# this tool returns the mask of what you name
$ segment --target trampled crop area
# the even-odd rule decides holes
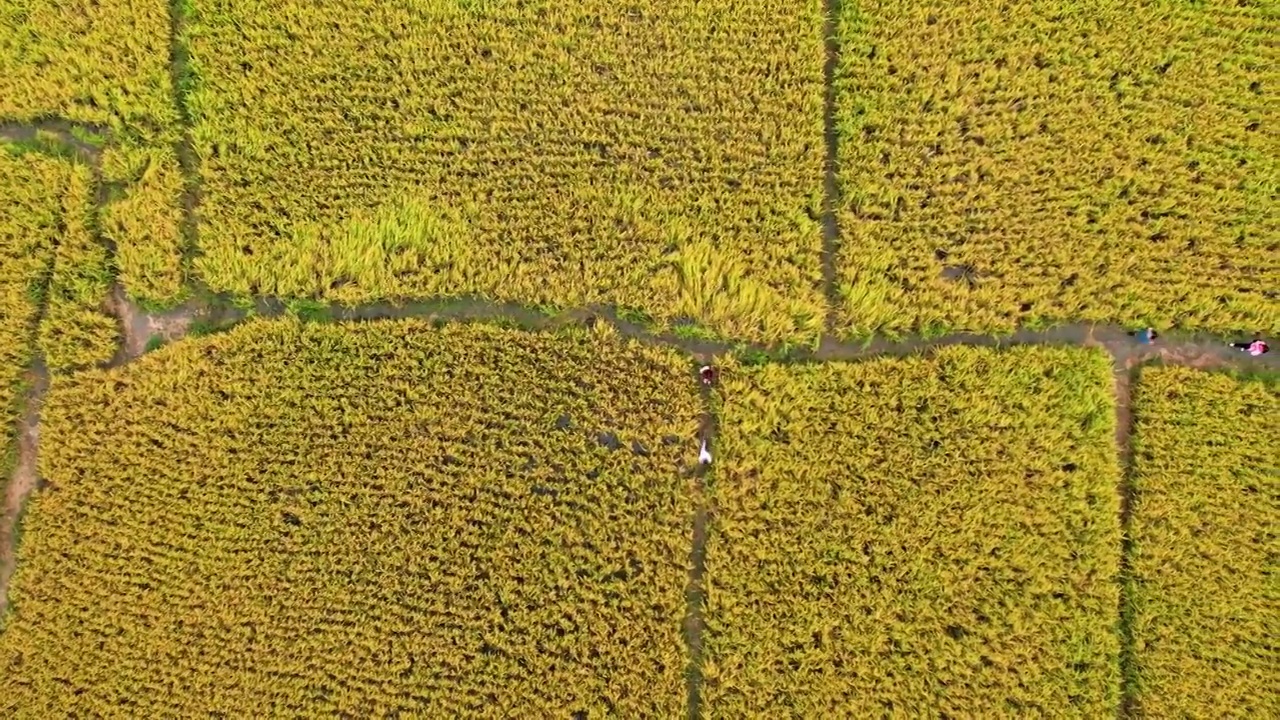
[[[1263,717],[1276,715],[1280,668],[1275,639],[1280,636],[1280,597],[1276,564],[1280,551],[1280,453],[1280,382],[1276,378],[1245,380],[1183,368],[1162,368],[1143,371],[1135,398],[1136,442],[1135,504],[1132,513],[1132,581],[1131,602],[1136,703],[1145,717]]]
[[[949,347],[930,359],[878,360],[855,364],[774,365],[726,370],[706,562],[705,701],[710,717],[821,717],[1049,715],[1115,716],[1120,690],[1118,622],[1120,537],[1117,464],[1109,362],[1102,353],[1077,349],[1025,347],[1003,352]]]
[[[163,350],[121,370],[87,372],[55,380],[44,411],[40,472],[50,485],[32,501],[11,596],[15,613],[0,638],[0,712],[10,718],[102,713],[259,715],[310,712],[380,716],[397,711],[436,717],[478,714],[545,717],[576,712],[673,717],[684,711],[686,658],[682,635],[693,510],[687,466],[696,463],[699,398],[687,362],[669,350],[639,347],[607,334],[549,335],[462,324],[436,329],[424,322],[329,326],[270,320]]]
[[[816,337],[823,320],[820,217],[823,173],[823,21],[818,0],[582,2],[439,2],[406,5],[365,0],[275,6],[242,0],[197,0],[187,24],[192,92],[187,97],[203,184],[200,274],[215,290],[357,302],[375,299],[473,294],[524,303],[568,307],[605,303],[643,312],[662,321],[686,316],[729,336],[772,340]]]
[[[984,0],[870,0],[840,3],[840,65],[835,85],[842,208],[838,324],[844,333],[908,333],[917,329],[1007,330],[1019,325],[1075,320],[1236,331],[1280,331],[1280,205],[1277,201],[1280,64],[1274,3],[1229,0],[1116,2],[1045,0],[1001,4]]]

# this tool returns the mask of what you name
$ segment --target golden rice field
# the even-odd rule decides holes
[[[1135,503],[1132,512],[1132,585],[1129,597],[1134,643],[1135,702],[1144,717],[1268,717],[1276,715],[1280,665],[1275,639],[1280,636],[1280,588],[1277,584],[1276,560],[1280,553],[1277,525],[1280,511],[1280,381],[1275,377],[1247,380],[1173,367],[1145,370],[1135,393],[1136,443]]]
[[[243,0],[201,0],[193,4],[183,32],[191,54],[191,92],[186,96],[203,187],[198,273],[214,290],[342,301],[476,294],[499,300],[566,307],[605,303],[645,313],[658,322],[687,317],[723,335],[760,340],[816,339],[825,315],[820,254],[823,165],[823,20],[820,0],[665,0],[496,3],[442,0],[404,5],[370,0],[271,5]]]
[[[838,327],[846,335],[946,328],[994,332],[1064,320],[1186,327],[1219,331],[1280,332],[1280,204],[1277,200],[1280,63],[1275,2],[1136,0],[1129,2],[1038,0],[1003,4],[984,0],[868,0],[842,3],[839,24],[841,52],[836,81],[841,196]]]
[[[174,140],[178,119],[169,67],[170,53],[170,3],[159,0],[0,0],[0,119],[30,121],[52,117],[105,126],[127,135]]]
[[[102,235],[114,246],[114,260],[119,281],[131,298],[147,306],[162,307],[175,305],[187,297],[189,289],[183,263],[183,239],[182,235],[184,179],[176,152],[172,147],[162,145],[142,146],[117,144],[105,149],[102,158],[103,179],[119,191],[105,203],[100,218]]]
[[[1115,717],[1120,701],[1118,620],[1120,539],[1117,456],[1110,366],[1105,353],[1084,349],[1019,347],[1005,352],[952,346],[927,359],[726,368],[711,496],[714,508],[706,551],[705,714],[709,717],[959,717],[1036,716]]]
[[[686,707],[683,622],[693,520],[692,479],[700,401],[691,366],[676,352],[624,342],[607,329],[554,335],[458,324],[437,328],[419,321],[341,326],[259,320],[218,335],[164,347],[123,368],[56,377],[43,411],[39,472],[49,485],[30,501],[8,625],[0,635],[0,715],[11,717],[228,715],[503,716],[677,717]]]
[[[107,248],[94,234],[93,204],[94,196],[93,175],[87,166],[76,164],[71,166],[61,205],[48,291],[44,298],[44,315],[39,328],[38,346],[49,368],[58,371],[104,363],[112,359],[120,339],[118,321],[105,310],[113,279],[112,261]]]
[[[1122,479],[1111,357],[1094,348],[949,346],[925,356],[822,363],[776,357],[829,331],[842,338],[1003,332],[1069,322],[1280,335],[1280,49],[1276,0],[842,0],[466,0],[263,2],[252,0],[0,0],[0,284],[0,487],[8,482],[23,383],[50,370],[52,387],[39,408],[38,469],[10,487],[38,486],[24,512],[17,494],[0,511],[0,587],[19,553],[0,623],[0,718],[229,716],[472,717],[1280,717],[1280,587],[1276,581],[1280,485],[1280,380],[1148,366],[1134,387],[1133,477]],[[471,296],[552,311],[609,308],[630,324],[771,347],[717,360],[720,384],[704,393],[693,360],[655,332],[636,343],[603,322],[550,332],[418,320],[340,324],[252,318],[229,330],[219,324],[263,297],[330,319],[341,306]],[[179,336],[189,324],[193,337],[134,357],[138,327]],[[145,312],[191,303],[169,316],[111,309],[114,285]],[[698,467],[699,438],[710,431],[715,465]],[[827,151],[835,152],[838,193],[826,197]],[[828,89],[834,96],[835,149],[825,133]],[[836,56],[828,55],[827,10],[834,7]]]
[[[74,175],[73,166],[63,161],[0,144],[0,253],[0,426],[4,427],[2,444],[7,445],[9,431],[16,421],[19,385],[23,372],[32,360],[36,342],[42,297],[52,262],[52,250],[56,243],[61,225],[64,203]]]

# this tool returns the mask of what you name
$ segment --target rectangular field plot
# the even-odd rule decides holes
[[[0,428],[0,446],[7,444],[8,433],[15,423],[20,379],[34,357],[44,292],[54,266],[54,254],[61,241],[72,235],[67,211],[81,208],[88,199],[87,169],[62,160],[0,143],[0,241]],[[52,325],[57,320],[46,317],[46,337],[53,337]]]
[[[422,322],[321,325],[254,322],[225,334],[168,346],[116,371],[89,371],[56,380],[44,407],[40,461],[47,486],[31,500],[12,595],[14,613],[0,639],[0,713],[4,717],[277,715],[569,717],[678,717],[686,706],[683,624],[693,516],[689,466],[696,463],[699,397],[691,370],[681,356],[600,334],[532,334],[481,326],[434,327]]]
[[[111,127],[132,135],[158,139],[175,139],[178,119],[170,70],[170,3],[162,0],[0,0],[0,120],[31,121],[50,117]]]
[[[215,290],[343,301],[477,294],[505,301],[569,307],[603,303],[643,312],[660,321],[688,317],[725,335],[773,340],[815,337],[823,325],[820,212],[823,174],[823,18],[819,0],[711,0],[474,2],[454,0],[404,5],[376,0],[323,0],[299,7],[235,0],[196,0],[188,31],[195,80],[189,102],[203,181],[200,274]]]
[[[1273,3],[1210,0],[1206,2],[1055,0],[1001,3],[984,0],[872,0],[842,3],[840,22],[841,63],[836,82],[842,200],[839,272],[842,333],[857,334],[944,328],[992,331],[1059,321],[1115,322],[1224,331],[1280,331],[1280,244],[1280,206],[1277,202],[1280,64]]]
[[[1144,717],[1266,717],[1276,715],[1276,688],[1280,686],[1280,660],[1275,643],[1280,634],[1280,596],[1276,560],[1280,555],[1280,381],[1245,380],[1183,368],[1160,368],[1143,371],[1135,395],[1135,498],[1132,513],[1132,618],[1136,705]]]
[[[705,703],[710,717],[824,717],[1049,715],[1114,716],[1119,707],[1119,482],[1109,361],[1103,353],[1077,349],[1017,348],[1002,352],[958,347],[941,350],[935,357],[834,364],[726,369],[706,560]]]

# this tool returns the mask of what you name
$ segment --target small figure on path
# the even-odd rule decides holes
[[[711,365],[705,365],[700,368],[699,373],[702,383],[707,386],[711,386],[714,384],[716,377],[716,371]]]
[[[1144,328],[1144,329],[1137,331],[1133,334],[1141,345],[1152,345],[1158,337],[1157,331],[1153,328]]]
[[[712,461],[712,457],[707,448],[706,441],[704,438],[701,444],[699,459],[700,464],[709,465]]]
[[[1230,346],[1243,352],[1246,352],[1252,356],[1260,356],[1269,352],[1269,345],[1264,341],[1260,339],[1256,339],[1250,342],[1230,343]]]

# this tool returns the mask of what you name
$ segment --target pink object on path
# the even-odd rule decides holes
[[[701,368],[699,372],[703,384],[709,386],[713,384],[715,380],[716,372],[712,366],[706,365]]]

